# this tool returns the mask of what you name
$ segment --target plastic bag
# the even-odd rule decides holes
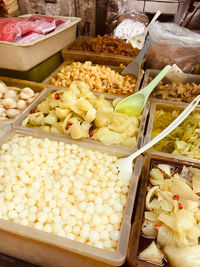
[[[108,0],[108,2],[106,10],[106,18],[105,22],[106,28],[106,32],[109,34],[113,34],[115,29],[122,21],[127,19],[140,22],[146,25],[150,22],[149,21],[148,17],[144,13],[140,12],[135,8],[134,3],[136,1],[132,1],[132,3],[129,2],[125,0]]]
[[[4,18],[0,19],[0,41],[16,42],[21,43],[20,40],[24,38],[25,38],[27,39],[22,40],[22,44],[24,40],[26,42],[28,42],[28,40],[34,40],[38,38],[41,38],[41,35],[45,35],[57,29],[65,23],[69,23],[69,20],[66,21],[55,18],[37,15],[33,15],[35,16],[27,17],[3,19]],[[37,33],[38,35],[35,34],[31,36],[33,37],[26,38],[26,37],[33,33]]]
[[[43,34],[33,33],[35,32],[28,34],[16,41],[16,43],[23,44],[29,43],[39,39],[40,38],[44,37],[44,36]]]
[[[140,22],[131,20],[129,19],[125,19],[115,28],[113,36],[116,37],[125,39],[129,39],[134,36],[140,35],[140,34],[144,33],[145,29],[146,28],[144,24]]]
[[[165,65],[170,64],[170,65],[175,64],[185,72],[190,74],[194,69],[196,64],[200,64],[200,34],[195,33],[185,28],[173,23],[161,23],[157,21],[151,25],[149,31],[150,35],[153,37],[153,41],[146,54],[147,66],[149,68],[158,69],[162,69]]]

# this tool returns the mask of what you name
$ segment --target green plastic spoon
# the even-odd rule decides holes
[[[115,108],[115,111],[129,115],[134,115],[136,116],[141,114],[148,98],[151,93],[156,86],[165,76],[169,71],[172,68],[170,67],[172,66],[168,65],[163,68],[163,69],[146,87],[136,93],[125,98],[120,101]]]

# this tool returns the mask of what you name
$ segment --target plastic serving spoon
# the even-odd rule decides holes
[[[127,41],[132,44],[133,47],[139,47],[137,48],[141,49],[145,41],[146,36],[149,30],[151,24],[156,21],[159,16],[160,16],[161,12],[158,10],[154,16],[151,21],[148,25],[143,33],[139,35],[132,37]]]
[[[144,107],[149,96],[158,83],[162,80],[169,71],[171,68],[170,64],[169,66],[168,64],[148,85],[141,90],[136,93],[125,98],[120,101],[115,108],[115,111],[127,114],[128,115],[140,115]]]
[[[193,110],[198,104],[200,100],[200,95],[198,95],[185,109],[173,122],[158,135],[148,143],[146,144],[134,153],[129,156],[124,158],[120,158],[117,162],[117,167],[118,165],[120,175],[128,179],[130,179],[131,178],[133,165],[132,164],[133,160],[142,153],[154,145],[166,136],[178,126]]]
[[[137,77],[140,75],[141,67],[142,62],[147,50],[151,43],[153,38],[149,35],[146,40],[144,45],[140,52],[134,60],[120,73],[125,74],[129,74],[133,75]]]

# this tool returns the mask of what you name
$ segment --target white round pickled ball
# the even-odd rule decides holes
[[[121,212],[123,209],[123,205],[121,203],[117,202],[115,202],[113,206],[115,211],[117,212]]]
[[[16,106],[16,101],[14,99],[10,98],[5,98],[2,102],[3,106],[8,109],[14,109]]]
[[[34,224],[34,228],[38,230],[42,230],[43,228],[43,224],[41,222],[37,222]]]
[[[15,117],[20,113],[19,110],[15,109],[9,109],[6,111],[6,116],[7,114],[8,118],[14,118]]]
[[[4,107],[0,107],[0,116],[2,116],[2,114],[6,112],[6,109]]]
[[[21,110],[25,109],[26,105],[26,101],[25,101],[21,99],[17,101],[16,105],[17,109]]]
[[[68,239],[74,240],[75,239],[75,235],[71,233],[67,233],[66,236]]]
[[[99,241],[99,237],[100,237],[98,232],[94,230],[92,230],[89,234],[89,240],[91,243],[95,243]]]
[[[103,240],[105,240],[109,239],[109,234],[107,230],[103,230],[100,234],[100,238]]]
[[[30,98],[34,96],[34,92],[31,88],[27,87],[26,87],[22,89],[22,92],[27,95],[28,95],[28,98]]]
[[[101,220],[100,216],[96,215],[95,215],[92,220],[93,223],[96,227],[96,225],[100,225],[101,224]]]
[[[108,239],[109,240],[105,240],[103,244],[104,246],[104,248],[109,248],[107,249],[112,248],[112,241]]]
[[[110,222],[110,223],[114,225],[115,224],[119,223],[120,221],[120,217],[116,214],[112,214],[109,216]]]
[[[50,224],[46,224],[43,228],[44,231],[50,233],[52,233],[53,230],[51,225]]]
[[[26,100],[30,98],[29,95],[23,92],[20,92],[19,96],[21,98],[19,99]]]
[[[2,82],[0,82],[0,92],[1,94],[5,94],[8,89],[6,85]]]
[[[9,90],[5,92],[4,97],[5,98],[15,98],[16,96],[16,91],[12,90]]]
[[[114,230],[109,233],[110,238],[114,241],[118,241],[119,239],[120,232],[118,230]]]

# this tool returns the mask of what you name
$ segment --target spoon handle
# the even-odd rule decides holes
[[[151,43],[153,39],[151,35],[149,35],[146,40],[144,45],[140,52],[133,62],[136,61],[140,63],[141,63]]]
[[[170,71],[171,67],[170,65],[166,65],[161,71],[147,86],[138,92],[145,94],[145,98],[147,99],[153,90],[156,86],[166,75],[169,71]]]
[[[162,12],[158,10],[154,16],[151,21],[146,28],[146,35],[148,33],[150,25],[155,22],[158,17],[159,17],[161,13]]]
[[[142,153],[154,145],[166,136],[172,131],[188,116],[194,109],[198,104],[200,100],[200,95],[198,95],[184,110],[173,122],[158,135],[148,143],[132,154],[128,157],[131,161],[141,154]]]

